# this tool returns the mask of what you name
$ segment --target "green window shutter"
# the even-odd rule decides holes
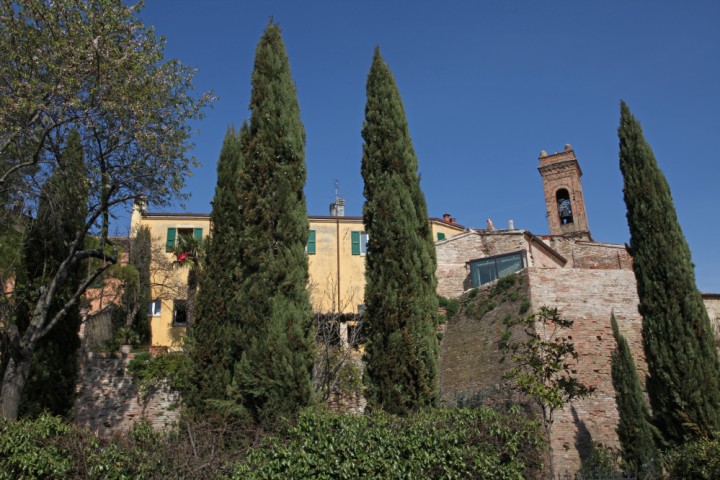
[[[438,231],[437,236],[438,241],[444,240],[445,238],[445,234],[441,232],[439,232]]]
[[[203,229],[201,228],[194,228],[193,231],[193,237],[197,240],[199,241],[202,240],[202,233]]]
[[[316,230],[310,230],[309,233],[307,248],[307,253],[310,254],[315,254],[316,252]]]
[[[360,232],[358,231],[352,231],[351,233],[352,251],[352,255],[360,255]]]
[[[166,252],[173,252],[175,248],[176,230],[176,228],[168,228],[167,231]]]

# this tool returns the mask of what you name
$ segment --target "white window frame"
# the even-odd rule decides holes
[[[161,316],[162,312],[162,301],[159,299],[155,299],[150,301],[149,306],[149,311],[148,313],[150,316],[157,317]]]

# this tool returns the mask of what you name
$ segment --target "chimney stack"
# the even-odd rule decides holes
[[[443,214],[443,220],[446,222],[450,223],[451,219],[451,215],[447,213]]]
[[[508,222],[508,229],[510,230],[514,230],[514,222],[511,218]]]
[[[335,202],[330,205],[330,215],[340,217],[345,216],[345,202],[343,198],[337,197]]]

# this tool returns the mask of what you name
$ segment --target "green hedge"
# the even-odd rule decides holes
[[[169,436],[153,431],[149,424],[140,422],[125,436],[102,442],[87,430],[65,422],[60,418],[42,414],[38,419],[12,422],[0,418],[0,480],[33,480],[76,479],[129,480],[139,478],[176,478],[178,471],[176,460],[163,455],[163,446],[167,444]]]
[[[522,416],[516,409],[502,415],[491,409],[442,409],[423,412],[407,418],[401,418],[379,413],[362,416],[344,415],[308,410],[301,415],[296,425],[288,428],[282,435],[268,438],[261,446],[250,450],[235,474],[233,479],[384,479],[516,479],[531,478],[539,472],[542,444],[539,425]]]

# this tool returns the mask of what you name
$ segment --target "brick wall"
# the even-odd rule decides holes
[[[534,311],[542,305],[557,307],[564,318],[575,320],[572,334],[579,357],[577,368],[578,378],[583,382],[597,389],[594,395],[576,402],[571,406],[557,413],[553,428],[552,443],[558,472],[568,471],[573,474],[580,465],[580,456],[588,453],[592,441],[599,442],[612,447],[620,446],[615,430],[618,420],[618,415],[611,378],[611,353],[615,346],[610,320],[613,310],[622,334],[628,339],[642,382],[645,377],[646,368],[641,336],[642,320],[637,310],[638,301],[633,270],[534,269],[529,272],[529,287]]]
[[[518,301],[530,297],[533,312],[543,306],[557,307],[564,318],[575,320],[572,335],[580,357],[576,372],[581,381],[597,389],[594,395],[556,413],[551,441],[553,447],[557,473],[575,473],[580,465],[580,456],[588,454],[593,440],[612,447],[619,446],[615,430],[618,418],[611,378],[611,352],[615,346],[610,323],[610,314],[614,311],[621,331],[629,342],[642,379],[646,373],[641,334],[641,318],[637,311],[637,297],[633,272],[629,270],[599,270],[531,268],[517,275],[520,280]],[[440,363],[440,382],[442,399],[447,403],[460,393],[468,394],[492,390],[503,384],[502,375],[510,366],[501,360],[499,342],[504,328],[502,321],[507,315],[518,315],[518,302],[501,303],[480,320],[463,315],[448,324],[441,346]],[[488,297],[495,284],[491,283],[480,288],[478,299]]]
[[[632,259],[623,245],[585,241],[555,236],[546,236],[544,239],[546,243],[565,257],[568,261],[567,268],[600,269],[632,269]]]
[[[75,422],[102,437],[107,437],[116,432],[129,430],[135,422],[142,418],[148,419],[155,428],[163,428],[172,423],[178,418],[179,410],[174,407],[179,399],[177,393],[171,391],[165,386],[159,385],[154,393],[143,401],[137,386],[132,383],[132,378],[126,367],[135,354],[105,354],[88,352],[81,357],[78,378],[78,393],[75,405]]]
[[[472,397],[477,394],[490,395],[504,384],[503,374],[509,369],[509,363],[500,361],[501,355],[500,344],[505,328],[503,321],[507,316],[514,317],[519,316],[520,304],[529,297],[527,271],[517,273],[517,282],[511,291],[499,296],[494,296],[495,282],[481,286],[475,298],[467,301],[475,306],[475,310],[484,309],[488,301],[497,305],[479,318],[475,315],[468,314],[467,308],[461,309],[456,316],[448,321],[441,343],[439,362],[439,378],[441,402],[446,405],[455,405],[458,399]],[[524,335],[521,329],[514,327],[513,336]],[[516,294],[515,300],[505,299],[505,295]]]
[[[467,290],[471,288],[470,270],[466,263],[470,260],[528,249],[525,235],[523,230],[498,230],[480,233],[472,231],[436,243],[437,268],[436,273],[438,280],[437,294],[450,298],[457,297]],[[539,257],[546,254],[537,248],[534,253]]]

